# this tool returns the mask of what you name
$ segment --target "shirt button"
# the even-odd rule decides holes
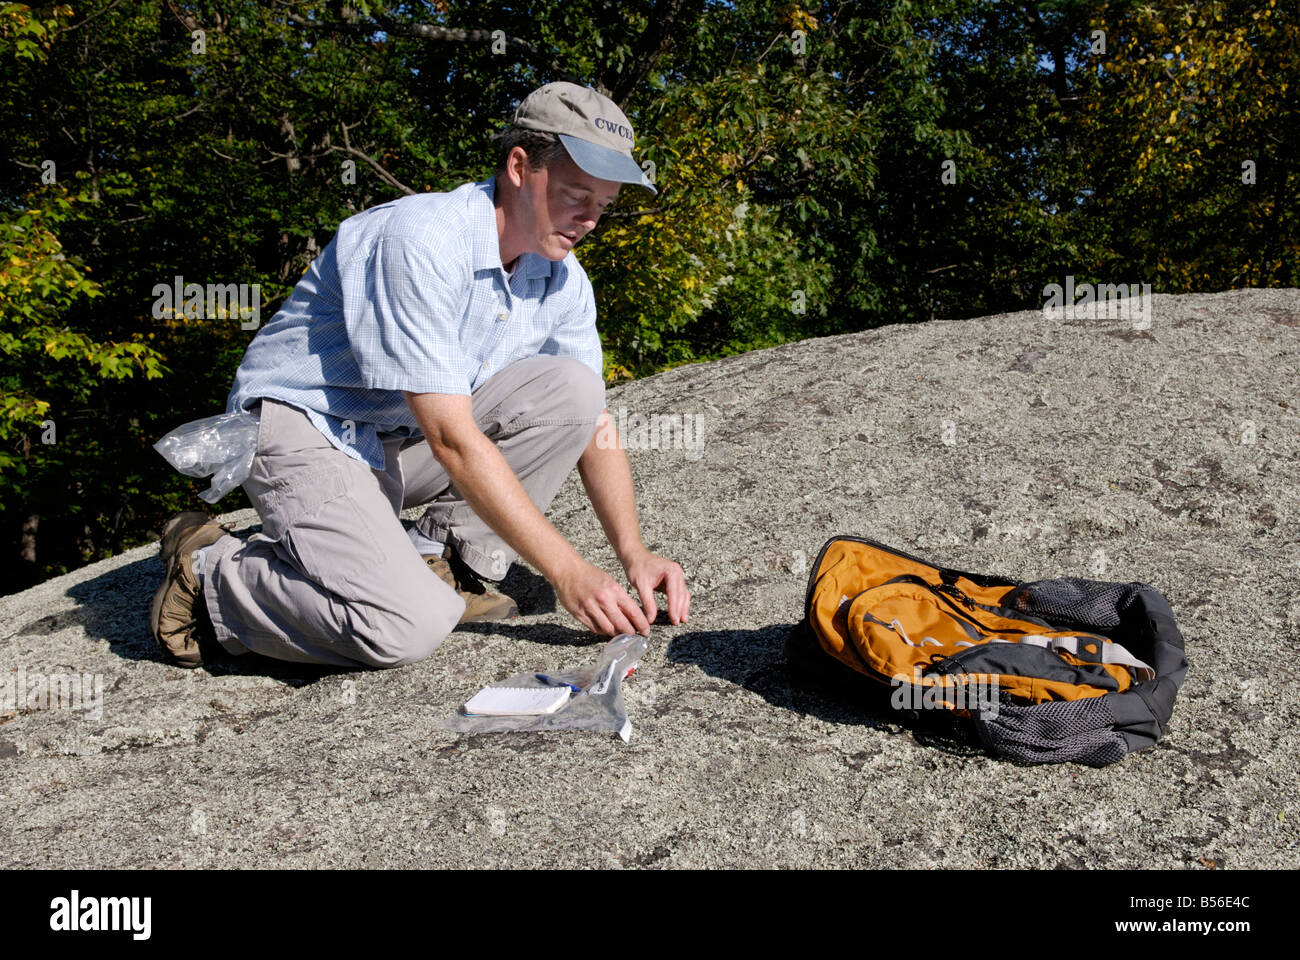
[[[506,320],[508,316],[508,312],[504,311],[499,312],[497,318],[500,322]]]

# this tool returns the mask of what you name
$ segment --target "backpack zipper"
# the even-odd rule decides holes
[[[952,584],[942,583],[932,587],[937,592],[950,595],[954,598],[965,604],[968,609],[972,610],[976,607],[976,602],[959,588]]]
[[[904,574],[885,582],[889,584],[896,583],[910,583],[924,587],[937,597],[943,599],[951,609],[947,614],[972,626],[982,635],[987,636],[994,632],[992,628],[981,623],[961,609],[959,602],[971,611],[977,608],[1006,619],[1014,619],[1005,616],[978,603],[954,585],[948,584],[935,585],[917,576],[910,574]],[[1029,635],[1030,631],[1013,628],[1005,628],[1001,632]]]
[[[913,575],[903,575],[887,582],[911,582],[922,585],[951,602],[959,601],[970,611],[977,609],[1004,619],[1025,621],[1036,624],[1051,630],[1059,630],[1063,628],[1044,619],[1035,617],[1024,612],[993,605],[985,604],[976,601],[954,584],[944,583],[936,585]],[[1020,630],[1021,633],[1029,634],[1028,630]]]

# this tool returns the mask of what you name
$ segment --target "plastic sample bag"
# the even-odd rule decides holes
[[[615,732],[626,742],[630,739],[631,729],[621,691],[623,681],[644,655],[648,647],[648,639],[638,634],[625,634],[614,638],[602,649],[599,659],[593,664],[544,675],[552,682],[540,681],[536,672],[520,673],[490,686],[535,688],[567,684],[578,688],[563,707],[553,714],[502,716],[473,715],[465,713],[463,707],[455,715],[440,722],[441,727],[459,732],[478,733],[514,731],[561,730],[570,729]]]
[[[212,485],[199,496],[208,503],[215,503],[247,479],[257,447],[259,418],[245,410],[205,418],[189,422],[171,431],[155,444],[154,448],[180,473],[194,477],[212,476]]]

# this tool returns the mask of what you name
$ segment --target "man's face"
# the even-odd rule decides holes
[[[533,251],[553,261],[563,260],[577,242],[594,228],[602,213],[617,197],[621,183],[593,178],[581,170],[563,151],[548,169],[533,171],[524,161],[520,195],[524,202],[527,234],[533,245]]]

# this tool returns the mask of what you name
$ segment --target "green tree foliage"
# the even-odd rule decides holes
[[[1166,290],[1210,290],[1248,286],[1300,286],[1300,170],[1300,12],[1294,2],[1179,2],[1102,11],[1094,23],[1108,35],[1108,54],[1089,59],[1100,78],[1083,114],[1085,166],[1092,189],[1086,212],[1092,229],[1094,270],[1107,276],[1127,271]]]
[[[54,36],[72,15],[71,7],[61,4],[55,5],[47,11],[33,10],[29,5],[14,3],[0,3],[0,54],[17,61],[42,62]]]
[[[65,196],[53,195],[4,218],[0,225],[0,347],[3,357],[0,376],[0,443],[9,445],[52,411],[52,401],[44,397],[61,390],[83,403],[94,386],[101,381],[123,379],[141,370],[149,379],[163,376],[158,355],[136,337],[129,342],[97,342],[85,331],[60,322],[79,306],[79,299],[100,296],[99,286],[90,280],[85,267],[65,254],[53,228],[69,215],[71,204]],[[6,449],[0,449],[0,468],[15,467],[19,462]]]
[[[637,159],[653,164],[658,196],[629,187],[577,253],[594,281],[610,379],[816,335],[1041,305],[1043,286],[1072,272],[1080,281],[1149,282],[1168,292],[1296,282],[1297,0],[1120,3],[909,0],[810,3],[787,0],[438,0],[424,3],[218,0],[90,0],[42,8],[0,3],[0,233],[1,361],[0,566],[11,589],[151,537],[171,510],[191,506],[204,483],[176,476],[150,446],[175,425],[220,411],[251,332],[229,317],[196,318],[155,308],[155,287],[174,283],[260,284],[263,323],[347,216],[403,194],[449,189],[493,172],[492,139],[523,95],[551,79],[588,83],[620,103],[638,131]],[[37,443],[44,420],[55,420],[58,442]],[[1256,183],[1242,183],[1244,161],[1254,162]]]
[[[84,543],[86,505],[75,500],[79,478],[91,473],[91,489],[99,484],[92,476],[108,446],[94,435],[96,396],[102,386],[141,374],[146,380],[163,377],[162,360],[137,331],[119,331],[99,317],[87,301],[101,296],[101,286],[90,279],[88,266],[66,253],[58,235],[62,226],[74,220],[74,199],[51,181],[47,189],[31,191],[16,207],[0,208],[0,511],[0,518],[14,533],[15,560],[35,572],[37,537],[49,533],[78,551]],[[0,9],[0,60],[40,65],[46,61],[51,40],[73,11],[60,5],[43,16],[22,5],[9,4]],[[41,172],[54,181],[53,171],[42,165]]]

